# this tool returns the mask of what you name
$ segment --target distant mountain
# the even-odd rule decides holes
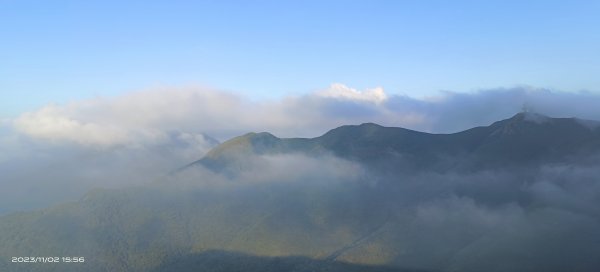
[[[250,133],[219,144],[204,157],[159,182],[127,189],[91,191],[78,201],[34,212],[20,212],[0,217],[0,271],[552,271],[597,271],[600,266],[600,168],[600,126],[597,122],[568,118],[552,118],[532,113],[519,113],[511,118],[453,134],[431,134],[400,128],[383,127],[372,123],[336,128],[319,137],[282,139],[267,133]],[[11,256],[84,256],[84,264],[12,263]]]
[[[375,167],[384,167],[389,170],[413,171],[418,170],[433,171],[480,170],[484,168],[494,168],[515,166],[524,167],[542,163],[565,161],[596,153],[600,150],[600,123],[576,118],[552,118],[538,114],[526,112],[517,114],[511,118],[496,122],[489,126],[475,128],[452,134],[432,134],[394,127],[384,127],[370,122],[356,126],[344,126],[334,129],[319,137],[313,138],[293,138],[281,139],[267,132],[246,134],[232,139],[215,148],[203,158],[193,164],[206,166],[216,171],[225,171],[228,166],[237,166],[244,157],[254,155],[293,153],[303,153],[312,155],[333,154],[339,157],[360,162]]]

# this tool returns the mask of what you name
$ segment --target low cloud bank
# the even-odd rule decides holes
[[[217,208],[241,201],[248,204],[242,210],[285,210],[281,214],[271,216],[270,220],[256,219],[260,228],[272,229],[275,234],[288,228],[304,227],[293,232],[308,235],[322,235],[325,240],[338,231],[359,230],[364,236],[336,258],[341,261],[375,264],[389,264],[433,271],[563,271],[578,267],[582,271],[593,271],[600,263],[597,259],[600,237],[600,170],[595,167],[600,161],[594,158],[584,162],[565,164],[546,164],[518,171],[507,169],[440,173],[424,171],[409,174],[382,175],[355,163],[328,156],[316,157],[295,154],[283,155],[253,156],[251,162],[240,167],[237,175],[232,176],[216,173],[199,166],[191,168],[163,183],[163,188],[174,189],[187,193],[209,190]],[[310,249],[287,249],[282,254],[311,256]],[[314,230],[327,226],[326,235]]]
[[[68,142],[81,145],[105,147],[116,146],[134,146],[167,141],[167,131],[182,131],[193,135],[204,134],[223,140],[251,131],[258,132],[267,131],[281,137],[315,137],[337,126],[370,122],[391,126],[399,126],[428,132],[443,133],[455,132],[510,117],[524,108],[554,117],[575,117],[600,120],[600,94],[588,92],[569,93],[526,87],[485,90],[469,93],[443,92],[435,96],[423,98],[387,94],[382,87],[361,91],[339,84],[332,84],[329,88],[302,96],[287,97],[273,101],[254,101],[250,98],[216,90],[199,88],[179,88],[142,91],[116,97],[90,99],[63,105],[48,105],[36,111],[24,113],[10,123],[17,132],[35,139],[56,142]]]
[[[505,89],[483,90],[471,93],[444,92],[436,96],[421,98],[386,93],[382,87],[362,91],[340,84],[333,84],[328,88],[305,95],[287,97],[272,101],[254,101],[250,98],[217,90],[198,88],[178,88],[142,91],[114,97],[88,99],[61,105],[48,105],[35,111],[24,113],[12,120],[3,119],[0,123],[0,170],[3,174],[0,184],[7,189],[0,193],[0,205],[5,212],[22,208],[37,208],[66,199],[75,199],[92,187],[117,187],[147,182],[198,159],[217,143],[213,137],[222,141],[252,131],[268,131],[280,137],[316,137],[337,126],[373,122],[389,126],[399,126],[428,132],[453,132],[493,122],[513,115],[525,105],[530,109],[554,117],[575,117],[600,120],[600,95],[588,92],[569,93],[540,89],[520,87]],[[536,190],[554,190],[542,186]]]

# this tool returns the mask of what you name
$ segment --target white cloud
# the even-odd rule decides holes
[[[189,137],[203,137],[201,129],[206,127],[215,126],[221,122],[220,118],[230,121],[218,127],[223,128],[236,125],[233,116],[237,114],[235,110],[225,111],[221,109],[238,109],[240,105],[238,98],[224,93],[207,90],[202,91],[181,89],[173,91],[163,90],[156,90],[134,93],[112,98],[100,98],[80,101],[65,105],[48,105],[36,111],[24,113],[12,122],[15,129],[19,132],[35,139],[59,143],[74,143],[87,146],[100,147],[126,146],[133,147],[164,143],[170,141],[169,132],[178,131]],[[194,120],[199,120],[198,126],[194,128]]]
[[[25,113],[15,120],[14,124],[16,129],[21,132],[35,138],[44,139],[52,141],[69,141],[80,144],[87,145],[95,145],[106,146],[111,145],[124,144],[128,142],[130,136],[128,131],[115,125],[102,125],[73,118],[65,109],[57,106],[51,105],[34,112]]]
[[[347,100],[364,102],[381,103],[387,100],[387,96],[383,89],[384,88],[379,87],[362,91],[357,90],[349,87],[343,84],[335,83],[331,84],[329,88],[324,90],[317,93],[318,96],[336,98]]]
[[[252,131],[257,132],[268,131],[280,137],[316,137],[337,126],[373,122],[388,126],[399,126],[422,131],[441,133],[455,132],[477,126],[488,125],[495,121],[509,117],[520,111],[524,104],[540,113],[555,117],[575,116],[587,119],[600,119],[600,95],[593,93],[566,93],[528,87],[520,87],[509,89],[484,90],[472,93],[443,92],[437,96],[424,99],[395,95],[387,95],[381,87],[361,91],[336,83],[325,89],[308,95],[287,97],[276,101],[256,102],[235,94],[204,88],[178,88],[142,91],[111,98],[99,98],[80,101],[65,105],[49,105],[33,112],[24,113],[12,122],[17,131],[34,139],[76,144],[95,147],[138,146],[164,143],[171,140],[169,133],[175,131],[192,135],[207,134],[222,140]]]

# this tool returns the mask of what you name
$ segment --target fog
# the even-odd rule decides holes
[[[323,153],[241,154],[232,168],[220,173],[197,164],[181,169],[199,159],[220,141],[251,131],[269,131],[280,137],[299,136],[317,136],[340,125],[370,122],[434,132],[453,132],[510,117],[522,107],[554,117],[575,117],[600,120],[600,96],[590,92],[570,93],[528,88],[486,90],[470,93],[442,93],[437,97],[417,98],[387,94],[380,88],[360,91],[338,84],[312,94],[260,102],[234,94],[213,90],[188,89],[143,91],[119,97],[86,100],[64,105],[50,105],[0,123],[0,182],[4,189],[0,193],[0,213],[40,209],[75,200],[83,207],[102,207],[103,196],[115,193],[114,202],[119,204],[118,190],[125,190],[132,202],[143,203],[129,208],[135,217],[140,209],[155,209],[160,214],[172,214],[174,209],[190,209],[198,213],[196,220],[209,226],[205,233],[186,233],[206,242],[207,249],[222,249],[254,255],[294,255],[370,264],[394,264],[402,267],[446,271],[527,271],[523,267],[560,271],[570,270],[575,262],[584,272],[600,266],[597,255],[600,250],[600,171],[597,167],[600,156],[571,159],[567,163],[537,164],[525,169],[482,169],[470,171],[430,171],[426,168],[406,174],[401,168],[377,167]],[[195,241],[178,237],[173,247],[196,248]],[[442,157],[436,165],[457,165],[457,158]],[[95,188],[114,189],[100,193],[86,193]],[[580,120],[586,126],[595,127],[597,123]],[[395,165],[393,161],[381,164]]]
[[[75,206],[62,211],[82,222],[97,222],[95,216],[110,216],[109,234],[128,225],[124,233],[140,241],[160,241],[160,248],[167,246],[177,252],[191,248],[224,250],[257,256],[296,256],[377,265],[388,265],[430,271],[566,271],[576,265],[583,271],[591,271],[599,265],[597,254],[600,250],[600,171],[596,166],[600,161],[590,157],[577,163],[540,165],[526,169],[491,169],[469,172],[431,172],[427,171],[379,173],[376,168],[326,154],[310,155],[301,153],[240,156],[230,171],[216,172],[199,164],[165,174],[200,154],[202,149],[180,158],[183,151],[189,152],[185,145],[177,148],[115,149],[99,150],[41,146],[19,160],[12,160],[2,163],[4,178],[16,190],[3,192],[3,201],[9,209],[37,208],[48,204],[80,199]],[[100,247],[92,251],[74,244],[67,249],[94,255],[108,254]],[[94,187],[122,189],[116,190],[84,192]],[[91,232],[77,238],[97,242]],[[139,254],[151,252],[155,247],[141,247]],[[18,194],[19,190],[30,194],[25,198]],[[110,215],[102,215],[103,209],[111,210]],[[50,218],[54,214],[50,211],[43,216]]]
[[[328,87],[308,94],[264,101],[257,101],[239,94],[201,87],[179,87],[137,91],[126,95],[79,100],[64,104],[51,104],[34,111],[24,113],[13,119],[3,119],[0,123],[0,182],[5,189],[0,197],[0,213],[22,209],[40,208],[66,200],[76,199],[92,187],[111,188],[150,182],[198,159],[218,142],[212,138],[222,141],[252,131],[268,131],[280,137],[316,137],[337,126],[370,122],[431,132],[454,132],[480,125],[487,125],[500,119],[510,117],[525,105],[530,109],[554,117],[575,117],[600,120],[600,95],[590,92],[571,93],[526,87],[486,90],[469,93],[442,92],[435,96],[420,98],[386,93],[383,87],[360,91],[338,83]]]
[[[168,133],[169,139],[159,144],[130,147],[125,146],[98,148],[83,147],[75,144],[56,144],[39,141],[18,135],[5,136],[0,159],[1,183],[4,189],[0,191],[0,214],[20,210],[38,209],[64,202],[77,200],[92,188],[118,188],[149,183],[165,177],[171,171],[199,158],[217,143],[214,139],[206,138],[202,135],[193,135],[177,132]]]
[[[238,213],[253,213],[257,209],[269,213],[283,209],[286,216],[275,213],[273,221],[255,223],[269,229],[274,228],[274,234],[303,225],[301,230],[314,237],[310,242],[316,247],[326,247],[318,239],[331,239],[318,231],[319,220],[326,222],[328,235],[349,227],[357,237],[367,237],[340,253],[336,260],[383,265],[390,264],[429,271],[533,271],[565,271],[577,265],[582,271],[593,271],[600,263],[596,257],[600,249],[600,199],[599,170],[596,166],[600,161],[595,158],[579,163],[561,164],[546,164],[524,170],[506,169],[469,172],[421,172],[408,174],[383,175],[357,163],[326,155],[318,157],[297,154],[283,155],[251,156],[250,162],[239,167],[235,176],[216,173],[199,165],[193,166],[169,178],[168,183],[158,183],[157,190],[173,190],[173,185],[181,192],[210,192],[212,201],[226,205],[231,199],[248,205],[238,210],[227,210],[233,218]],[[307,248],[286,247],[279,253],[314,257],[315,253]],[[241,246],[232,248],[248,254],[268,255],[275,254],[270,251],[255,251]]]

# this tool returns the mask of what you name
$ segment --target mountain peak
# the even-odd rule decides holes
[[[539,113],[527,111],[523,112],[518,113],[509,119],[509,120],[518,121],[527,121],[540,124],[543,123],[547,122],[552,120],[553,118],[547,116]]]
[[[279,138],[268,132],[261,132],[257,133],[253,132],[251,132],[241,136],[248,139],[251,141],[269,141],[278,140]]]
[[[591,130],[595,130],[596,128],[600,128],[600,122],[591,120],[576,118],[575,117],[563,118],[550,117],[539,113],[531,112],[521,112],[511,117],[511,118],[496,122],[491,126],[502,124],[505,126],[515,126],[520,123],[523,126],[528,126],[532,124],[542,125],[549,126],[555,126],[559,127],[561,126],[582,127]]]
[[[370,138],[374,136],[380,136],[388,133],[392,131],[396,132],[406,130],[401,128],[392,128],[386,127],[373,123],[363,123],[359,125],[346,125],[335,128],[329,131],[323,135],[319,137],[325,141],[332,142],[342,142],[346,141],[350,139],[361,139]]]
[[[245,154],[257,152],[257,153],[261,153],[263,150],[271,148],[279,143],[281,139],[267,132],[263,132],[257,133],[251,132],[234,138],[227,141],[218,146],[209,152],[206,156],[209,157],[219,157],[240,154]]]
[[[372,122],[366,122],[368,123],[363,123],[358,126],[359,127],[375,127],[379,128],[384,127],[380,125]]]

